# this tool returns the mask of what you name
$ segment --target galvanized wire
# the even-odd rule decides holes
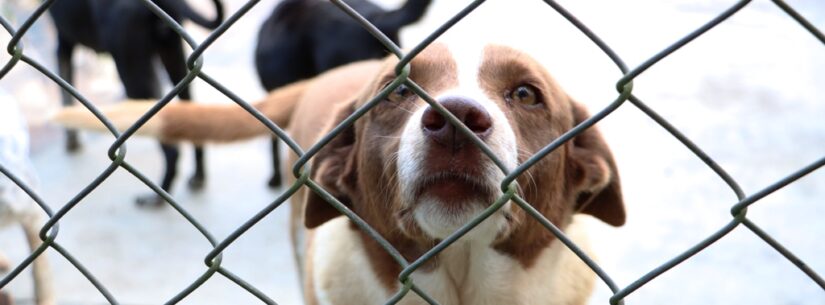
[[[665,58],[709,31],[747,6],[751,0],[739,1],[708,22],[662,50],[635,68],[629,69],[619,55],[582,22],[555,1],[543,1],[593,42],[617,67],[622,74],[616,84],[618,96],[594,115],[548,144],[516,168],[508,168],[495,155],[487,145],[408,77],[410,61],[441,35],[487,1],[477,0],[472,2],[406,53],[342,0],[329,0],[360,24],[400,60],[395,69],[396,78],[385,88],[358,109],[305,152],[282,129],[237,95],[202,71],[203,52],[260,1],[250,0],[199,44],[175,21],[150,0],[139,0],[178,34],[192,50],[187,62],[188,74],[133,125],[121,133],[91,102],[65,81],[26,55],[20,42],[23,36],[51,5],[54,0],[46,0],[16,29],[0,15],[0,25],[13,37],[6,48],[11,58],[0,70],[0,80],[21,61],[46,76],[75,98],[101,121],[116,139],[109,148],[108,155],[112,162],[90,183],[56,211],[52,211],[31,187],[0,163],[0,173],[8,177],[37,203],[49,218],[38,235],[44,243],[0,280],[0,290],[7,285],[48,248],[54,249],[77,269],[100,293],[111,304],[120,304],[104,285],[69,252],[58,243],[59,221],[119,168],[123,168],[157,193],[197,230],[212,247],[203,260],[207,270],[165,303],[176,305],[217,273],[225,277],[266,304],[277,304],[270,297],[221,265],[222,252],[262,219],[278,208],[304,185],[331,204],[380,245],[403,268],[398,277],[401,288],[384,304],[395,304],[412,291],[430,304],[439,304],[418,287],[410,277],[412,273],[470,231],[508,202],[513,202],[536,220],[591,268],[613,293],[609,304],[623,304],[626,297],[667,271],[689,259],[726,235],[741,224],[767,243],[825,290],[825,281],[804,262],[747,217],[747,209],[763,198],[825,165],[824,157],[749,196],[729,174],[696,144],[632,93],[634,79]],[[629,102],[674,137],[711,169],[733,192],[737,202],[731,207],[732,220],[701,241],[622,288],[604,270],[557,227],[516,193],[516,179],[537,162]],[[409,262],[390,243],[354,212],[336,199],[309,177],[309,161],[336,136],[354,123],[384,99],[386,95],[402,84],[407,86],[469,138],[507,176],[502,180],[500,196],[480,215],[461,227],[413,262]],[[222,240],[218,240],[170,195],[125,161],[127,140],[195,78],[200,78],[247,111],[300,157],[292,169],[297,180],[272,202]],[[775,4],[825,45],[825,35],[782,0],[772,0]]]

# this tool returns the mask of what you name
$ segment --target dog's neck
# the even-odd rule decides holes
[[[503,261],[512,262],[507,266],[522,269],[531,267],[554,238],[546,231],[541,236],[525,235],[525,231],[537,231],[531,226],[521,227],[502,239],[497,239],[489,221],[485,221],[436,255],[429,259],[414,272],[414,276],[422,276],[435,275],[441,279],[450,291],[462,291],[477,284],[472,283],[473,279],[481,279],[490,277],[490,264]],[[403,271],[401,265],[373,239],[351,223],[350,228],[356,231],[365,247],[372,268],[385,288],[392,292],[399,287],[398,275]],[[439,240],[414,240],[394,232],[384,236],[409,263],[417,260],[438,244]]]
[[[504,241],[482,241],[478,239],[466,238],[459,239],[412,273],[412,279],[417,286],[442,304],[530,304],[530,297],[541,296],[551,304],[568,304],[563,302],[555,303],[553,294],[565,295],[559,291],[526,291],[519,287],[531,281],[548,282],[553,281],[553,275],[565,268],[579,268],[583,265],[571,254],[561,255],[567,251],[561,243],[545,240],[520,247],[511,247],[523,240],[514,235]],[[376,242],[364,233],[358,233],[374,275],[379,279],[388,297],[397,292],[401,287],[398,276],[402,270],[401,266]],[[435,245],[425,245],[391,236],[388,240],[411,263]],[[528,255],[531,265],[525,265],[522,261]],[[404,300],[418,298],[411,292]],[[531,252],[513,255],[512,251],[526,251]],[[411,302],[408,304],[419,304],[419,302]],[[351,226],[357,232],[362,231]],[[572,257],[573,261],[567,262]]]
[[[490,256],[502,256],[492,246],[491,241],[482,242],[476,239],[461,238],[438,254],[430,259],[413,273],[412,277],[419,287],[426,287],[428,293],[439,299],[455,299],[459,300],[456,304],[468,304],[461,301],[464,291],[471,290],[478,283],[471,283],[475,280],[487,278],[489,270],[485,268],[490,260]],[[402,269],[396,261],[370,237],[363,233],[359,236],[367,249],[366,254],[370,257],[369,261],[373,271],[377,276],[387,292],[394,292],[400,288],[398,276]],[[404,257],[409,262],[415,261],[435,245],[435,241],[425,244],[408,239],[404,239],[394,236],[389,240]]]
[[[440,253],[437,258],[437,265],[433,268],[422,270],[413,277],[420,276],[424,278],[435,274],[447,280],[444,284],[448,286],[448,290],[455,291],[461,291],[474,284],[469,282],[487,277],[485,268],[491,260],[492,256],[501,256],[491,246],[491,244],[476,240],[468,240],[460,239]]]

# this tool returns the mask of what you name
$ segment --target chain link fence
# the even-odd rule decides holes
[[[57,252],[82,273],[110,304],[121,304],[105,285],[62,245],[58,237],[60,220],[118,169],[126,170],[161,196],[196,229],[214,248],[204,256],[205,269],[200,276],[166,303],[173,304],[180,302],[214,276],[223,276],[267,304],[278,304],[265,293],[248,283],[221,264],[223,251],[262,219],[278,208],[303,185],[319,194],[377,241],[403,268],[398,277],[402,288],[385,304],[394,304],[410,293],[419,295],[430,304],[439,304],[418,287],[409,275],[469,231],[509,201],[518,205],[579,256],[612,292],[609,304],[623,304],[628,296],[677,265],[681,264],[739,227],[745,227],[793,264],[825,291],[825,280],[777,240],[773,238],[747,216],[748,209],[765,197],[825,165],[825,156],[756,192],[747,194],[729,174],[696,144],[632,93],[634,80],[665,58],[709,31],[749,5],[752,1],[739,1],[711,20],[635,67],[628,67],[620,56],[583,23],[555,1],[543,1],[587,37],[613,62],[623,75],[616,83],[616,98],[590,118],[547,145],[527,161],[512,169],[505,168],[479,139],[410,79],[408,64],[415,56],[453,26],[486,2],[478,0],[471,3],[407,52],[403,51],[342,1],[331,0],[385,45],[400,61],[396,69],[397,78],[385,89],[305,152],[282,130],[229,89],[201,70],[203,52],[260,1],[249,1],[199,44],[179,25],[149,0],[139,0],[176,31],[193,50],[187,61],[189,72],[183,81],[175,85],[155,106],[130,128],[124,131],[116,130],[89,100],[50,70],[26,55],[20,40],[55,0],[43,2],[23,24],[16,28],[0,15],[0,24],[12,37],[6,49],[12,57],[0,70],[0,80],[18,64],[31,66],[66,90],[100,119],[117,139],[107,152],[112,163],[91,183],[59,209],[52,211],[37,193],[0,163],[0,171],[26,192],[50,217],[39,233],[44,244],[0,280],[0,290],[7,285],[49,247]],[[739,201],[730,207],[730,221],[703,240],[630,283],[619,284],[555,226],[516,193],[516,178],[544,157],[583,131],[607,117],[621,107],[634,108],[649,117],[687,148],[723,180]],[[413,262],[404,259],[395,248],[355,214],[329,194],[308,176],[308,163],[317,152],[342,130],[352,124],[382,100],[386,94],[403,83],[445,116],[475,142],[508,175],[501,183],[501,196],[487,208],[483,214],[464,226]],[[174,98],[178,92],[198,77],[251,113],[301,157],[291,172],[299,179],[267,206],[225,238],[218,239],[172,197],[124,159],[127,155],[126,142],[138,128]],[[825,44],[825,35],[784,1],[771,1],[819,41]]]

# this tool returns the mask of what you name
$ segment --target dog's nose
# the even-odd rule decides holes
[[[462,122],[483,141],[492,131],[492,119],[486,110],[478,103],[472,99],[460,98],[454,98],[443,99],[440,104]],[[421,124],[425,135],[437,143],[449,147],[459,148],[468,142],[470,139],[457,129],[444,117],[432,107],[428,106],[421,118]]]

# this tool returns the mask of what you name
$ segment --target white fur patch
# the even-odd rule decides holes
[[[549,248],[544,249],[533,266],[525,269],[519,262],[488,247],[471,242],[462,243],[463,239],[444,251],[440,258],[441,266],[434,271],[414,273],[413,277],[418,285],[442,304],[457,305],[461,304],[488,305],[510,304],[515,305],[544,305],[585,304],[593,285],[593,274],[585,264],[560,242],[554,241]],[[587,251],[587,240],[580,225],[574,222],[567,229],[567,235]],[[425,304],[414,301],[415,297],[408,297],[399,304],[411,305]]]
[[[585,305],[594,282],[594,275],[586,265],[560,242],[555,241],[540,253],[534,265],[525,269],[518,261],[491,248],[464,237],[443,251],[439,256],[439,265],[433,270],[421,270],[413,272],[412,277],[417,286],[442,305],[499,305],[503,304],[522,305]],[[335,304],[343,305],[358,304],[384,304],[395,291],[387,291],[373,273],[359,236],[349,228],[347,220],[341,216],[318,227],[313,243],[313,289],[320,305]],[[579,221],[574,220],[566,229],[567,236],[588,253],[588,243]],[[428,303],[410,291],[398,304],[403,305],[424,305]]]
[[[325,223],[317,228],[311,244],[313,281],[312,288],[318,301],[319,305],[344,304],[383,304],[391,296],[385,290],[373,272],[360,237],[349,226],[349,221],[344,217],[339,217]]]

